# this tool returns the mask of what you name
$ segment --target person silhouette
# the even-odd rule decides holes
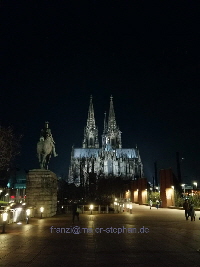
[[[73,224],[76,216],[77,218],[78,222],[79,220],[79,212],[77,211],[78,207],[78,205],[75,201],[72,206],[72,218]]]

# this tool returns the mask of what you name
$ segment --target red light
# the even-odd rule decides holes
[[[10,196],[11,199],[14,199],[16,197],[14,196]]]

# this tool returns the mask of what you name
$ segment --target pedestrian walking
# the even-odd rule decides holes
[[[195,221],[195,211],[193,202],[191,202],[190,207],[190,211],[191,221]]]
[[[156,207],[158,210],[159,206],[159,200],[156,200]]]
[[[79,220],[79,208],[76,202],[74,202],[72,206],[72,220],[74,224],[75,217],[77,217],[78,222]]]
[[[189,215],[190,216],[189,212],[190,213],[189,207],[190,208],[189,204],[188,199],[185,199],[185,202],[183,203],[183,207],[185,211],[185,217],[187,221],[188,219]]]
[[[149,202],[150,208],[151,209],[153,203],[151,199],[150,200]]]

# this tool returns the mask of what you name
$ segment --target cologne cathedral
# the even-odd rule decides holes
[[[93,107],[92,96],[90,99],[87,122],[86,126],[84,129],[84,136],[81,148],[72,148],[71,157],[71,163],[69,169],[68,183],[73,183],[77,186],[86,186],[90,184],[92,179],[96,181],[102,177],[106,178],[113,177],[120,177],[124,180],[134,180],[143,177],[143,167],[138,148],[122,148],[121,132],[118,127],[116,121],[113,102],[113,98],[111,95],[110,100],[110,105],[108,119],[105,112],[104,125],[102,136],[102,144],[100,147],[98,136],[98,129],[95,123],[94,109]]]

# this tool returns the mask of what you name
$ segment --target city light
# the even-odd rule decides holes
[[[30,214],[30,209],[27,209],[26,212],[27,216],[31,215]]]
[[[2,216],[3,220],[3,222],[6,222],[7,221],[8,213],[6,212],[4,212]]]
[[[41,213],[43,213],[44,209],[44,207],[41,207],[40,210]]]
[[[26,217],[27,221],[27,224],[29,224],[29,219],[30,213],[30,209],[27,209],[26,211],[27,219]]]
[[[193,182],[193,185],[195,185],[197,189],[197,183],[198,182]]]
[[[91,215],[94,207],[92,203],[89,208],[91,211]]]
[[[5,227],[8,216],[8,214],[9,213],[5,212],[2,214],[3,224],[2,233],[5,233]]]
[[[40,207],[41,216],[39,217],[42,219],[44,208],[45,207]]]

